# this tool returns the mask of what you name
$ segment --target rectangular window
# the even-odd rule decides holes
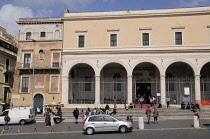
[[[182,32],[175,32],[175,45],[182,45]]]
[[[110,46],[117,46],[117,34],[110,34]]]
[[[31,32],[26,32],[26,40],[31,40]]]
[[[8,74],[5,74],[5,83],[8,83],[9,82],[9,78]]]
[[[85,91],[91,91],[91,83],[92,79],[91,81],[91,76],[86,76],[85,79]]]
[[[30,77],[23,77],[22,80],[22,91],[20,92],[28,92],[29,78]]]
[[[40,32],[40,37],[46,37],[46,32]]]
[[[10,61],[7,57],[6,62],[6,69],[9,70]]]
[[[25,67],[29,68],[30,67],[31,59],[31,54],[24,54],[24,63],[23,61],[24,65],[23,67],[24,67],[27,68]]]
[[[60,76],[51,76],[51,92],[56,93],[59,91],[58,89],[59,77]]]
[[[85,40],[85,36],[83,35],[79,35],[79,39],[78,42],[79,40],[78,44],[79,46],[77,47],[81,48],[84,48]]]
[[[149,46],[149,33],[142,33],[143,46]]]
[[[60,53],[53,53],[53,60],[52,67],[59,67]]]

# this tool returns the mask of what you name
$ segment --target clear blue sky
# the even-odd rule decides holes
[[[153,9],[174,8],[185,7],[206,6],[210,6],[210,0],[0,0],[0,26],[2,26],[7,29],[10,34],[18,36],[17,35],[17,28],[18,30],[16,23],[19,19],[20,18],[28,18],[51,17],[61,17],[64,10],[64,8],[68,8],[70,12],[77,12],[100,11],[105,11],[128,10],[136,10],[144,8],[145,9]]]

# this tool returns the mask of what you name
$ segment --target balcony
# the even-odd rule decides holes
[[[4,65],[3,68],[3,73],[14,73],[15,72],[15,68],[10,66],[11,65]]]
[[[42,64],[35,64],[33,65],[29,63],[30,64],[26,64],[22,63],[20,64],[18,70],[19,68],[20,72],[24,74],[25,73],[32,74],[34,72],[35,74],[50,73],[60,73],[61,68],[60,67],[60,63],[58,62],[53,62],[51,63],[47,63],[43,65],[44,64],[40,65]]]

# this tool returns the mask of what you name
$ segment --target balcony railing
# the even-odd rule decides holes
[[[35,64],[34,65],[29,63],[29,64],[22,63],[19,65],[19,69],[34,69],[32,68],[37,69],[53,69],[60,68],[60,64],[61,66],[60,62],[53,62],[51,63],[47,63],[43,65],[42,63],[42,65],[37,63]]]

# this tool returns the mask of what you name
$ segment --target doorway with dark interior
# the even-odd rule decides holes
[[[142,95],[144,98],[144,103],[146,104],[150,104],[150,99],[149,99],[151,96],[151,83],[136,83],[136,98],[138,98],[139,93],[141,97]]]

